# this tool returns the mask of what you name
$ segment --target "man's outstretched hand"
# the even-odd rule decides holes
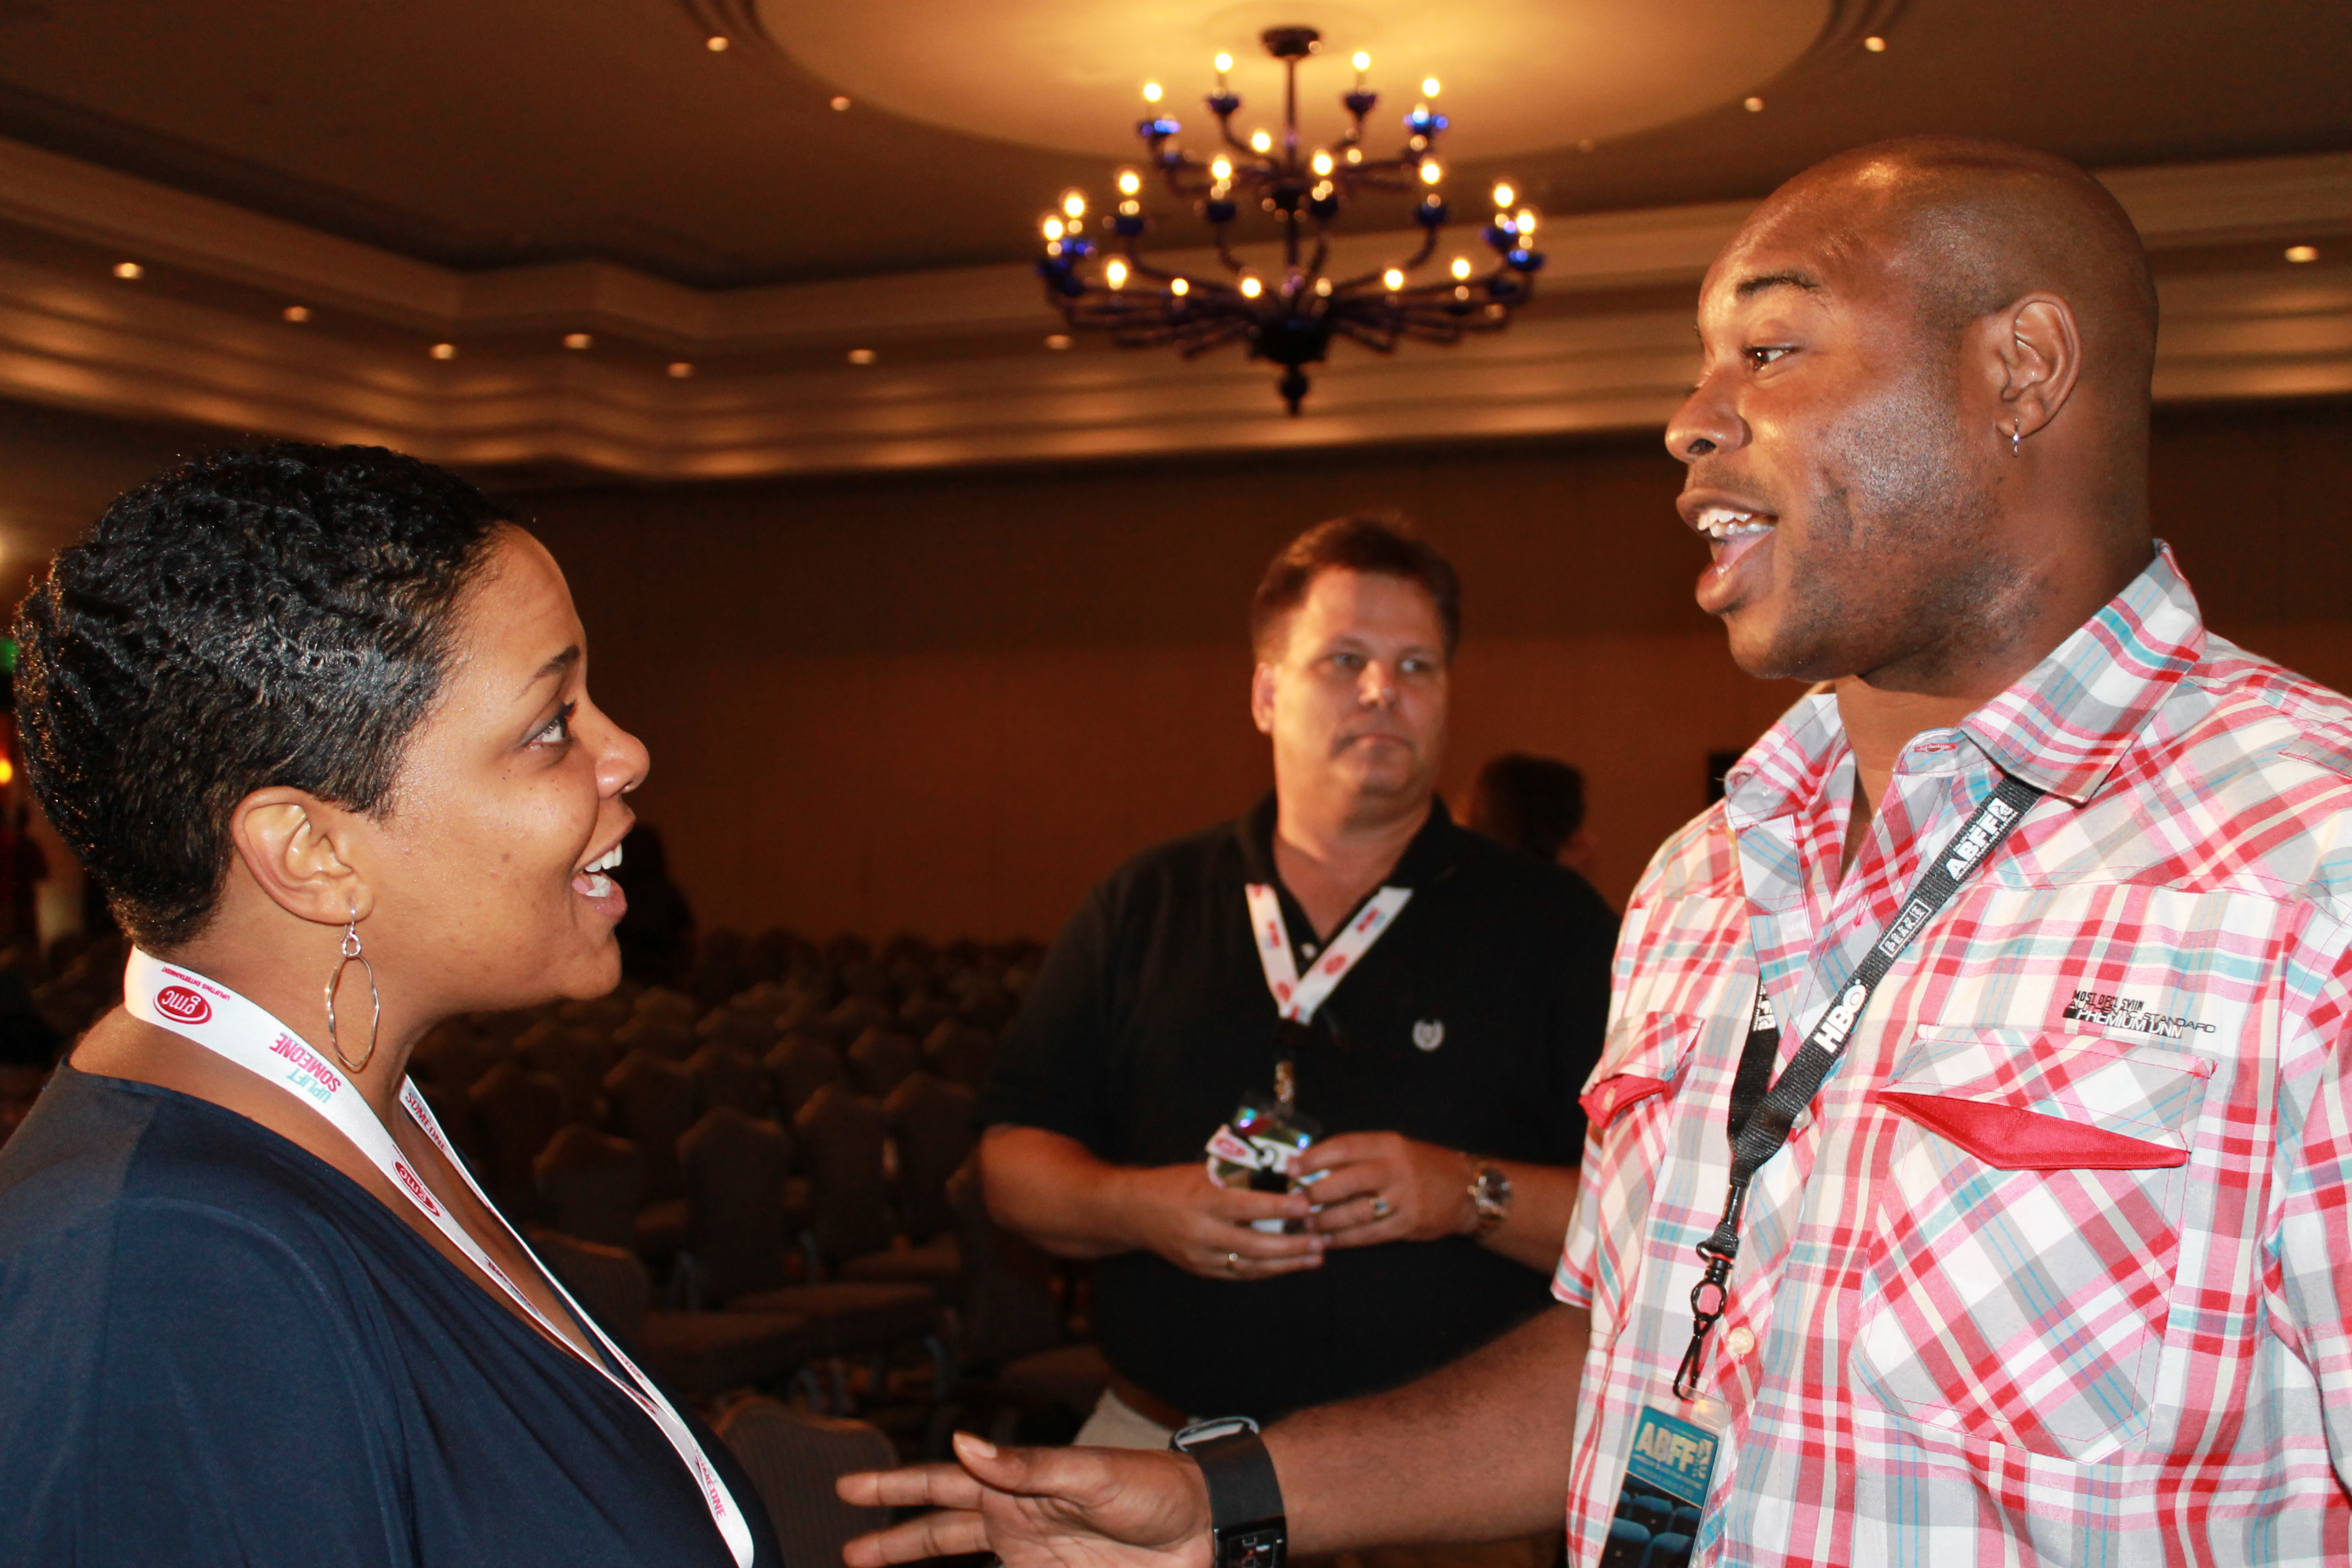
[[[846,1475],[837,1482],[837,1493],[849,1503],[866,1507],[928,1508],[939,1510],[849,1542],[843,1553],[850,1568],[879,1568],[940,1555],[992,1552],[1010,1568],[1208,1568],[1210,1514],[1206,1491],[1196,1462],[1171,1452],[1099,1448],[999,1448],[971,1434],[959,1432],[953,1440],[960,1462]]]

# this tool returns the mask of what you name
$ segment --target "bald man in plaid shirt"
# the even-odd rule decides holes
[[[1626,911],[1608,1047],[1585,1098],[1593,1130],[1550,1313],[1444,1372],[1391,1394],[1310,1412],[1187,1457],[960,1448],[961,1464],[845,1482],[853,1493],[947,1509],[852,1546],[854,1564],[991,1547],[1009,1563],[1265,1568],[1223,1499],[1270,1460],[1286,1542],[1297,1550],[1516,1534],[1562,1513],[1573,1563],[2340,1564],[2352,1546],[2352,703],[2208,631],[2178,562],[2149,535],[2145,489],[2156,294],[2129,220],[2097,184],[2060,160],[1995,143],[1923,138],[1859,150],[1800,175],[1751,216],[1702,285],[1702,375],[1666,435],[1688,471],[1681,515],[1709,544],[1697,594],[1749,672],[1821,682],[1731,770],[1725,800],[1663,847]]]

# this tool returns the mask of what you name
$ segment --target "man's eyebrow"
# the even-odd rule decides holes
[[[1743,302],[1760,293],[1778,288],[1793,288],[1811,292],[1821,292],[1822,285],[1811,276],[1794,270],[1785,270],[1778,272],[1753,276],[1741,280],[1735,288],[1735,297]]]
[[[580,661],[581,650],[577,644],[569,647],[551,658],[536,671],[523,689],[525,694],[539,684],[551,678],[562,676]]]

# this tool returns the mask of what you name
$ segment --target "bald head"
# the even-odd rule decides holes
[[[1703,373],[1666,432],[1668,447],[1688,467],[1681,512],[1711,543],[1697,601],[1728,626],[1735,658],[1752,671],[1811,679],[1862,678],[1892,690],[1990,693],[2074,629],[2147,563],[2147,447],[2157,302],[2144,253],[2127,216],[2097,182],[2063,161],[2016,146],[1956,138],[1916,138],[1866,146],[1805,171],[1760,205],[1709,270],[1698,300]]]
[[[1907,137],[1857,148],[1815,165],[1788,182],[1753,216],[1742,237],[1798,228],[1836,236],[1840,250],[1871,251],[1914,291],[1921,331],[1948,342],[1970,324],[2034,292],[2054,294],[2070,305],[2082,338],[2084,362],[2081,392],[2113,408],[2145,415],[2155,350],[2158,302],[2143,245],[2128,216],[2105,186],[2064,159],[2021,146],[1979,138]]]

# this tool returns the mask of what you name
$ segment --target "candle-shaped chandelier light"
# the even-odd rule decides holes
[[[1324,362],[1335,334],[1386,353],[1406,338],[1450,343],[1469,332],[1498,331],[1530,296],[1543,257],[1531,247],[1537,216],[1506,183],[1493,189],[1495,216],[1483,235],[1495,258],[1482,273],[1468,256],[1454,256],[1441,278],[1415,283],[1412,276],[1433,258],[1449,216],[1435,145],[1448,121],[1431,107],[1441,84],[1424,79],[1422,100],[1404,119],[1405,142],[1393,157],[1374,157],[1365,149],[1366,121],[1379,100],[1366,84],[1369,56],[1355,55],[1356,86],[1341,98],[1351,125],[1332,146],[1307,150],[1298,133],[1297,71],[1319,43],[1315,28],[1269,28],[1262,41],[1286,70],[1284,124],[1279,139],[1264,130],[1242,139],[1232,127],[1243,101],[1228,87],[1231,56],[1216,57],[1217,88],[1204,101],[1217,119],[1222,148],[1206,159],[1173,145],[1181,125],[1159,110],[1160,85],[1144,89],[1153,112],[1137,127],[1149,150],[1144,168],[1122,169],[1104,246],[1088,237],[1089,208],[1085,194],[1073,190],[1043,223],[1046,254],[1038,264],[1049,298],[1074,328],[1108,330],[1122,346],[1175,345],[1188,358],[1236,340],[1284,370],[1277,387],[1294,416],[1309,387],[1305,365]],[[1325,273],[1332,223],[1354,197],[1367,191],[1423,193],[1412,216],[1423,235],[1412,255],[1362,275],[1336,279]],[[1144,184],[1150,172],[1207,219],[1226,277],[1200,277],[1155,267],[1142,256]],[[1230,227],[1252,200],[1282,226],[1281,268],[1260,270],[1235,256],[1229,242]]]

